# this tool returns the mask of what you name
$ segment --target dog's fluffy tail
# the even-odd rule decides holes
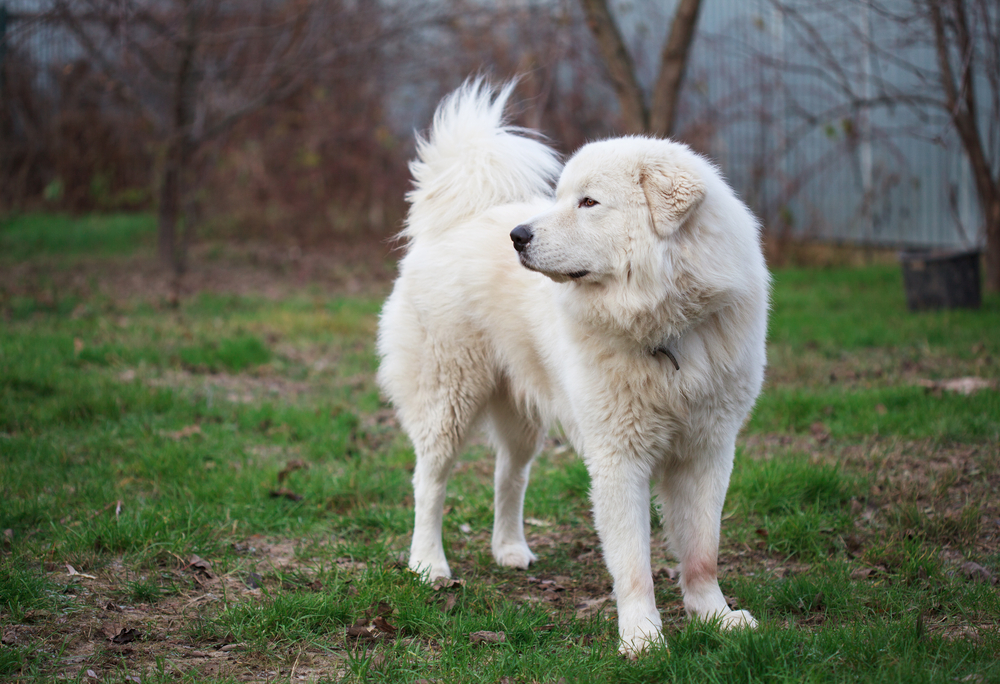
[[[529,136],[530,131],[506,125],[503,111],[516,83],[510,81],[497,91],[481,78],[468,81],[442,101],[435,114],[429,138],[417,138],[417,158],[409,164],[415,187],[406,195],[411,207],[402,236],[409,239],[443,232],[453,225],[497,204],[524,201],[551,193],[551,181],[557,177],[561,166],[556,153],[543,143]]]

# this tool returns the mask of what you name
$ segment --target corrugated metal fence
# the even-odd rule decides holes
[[[934,81],[915,82],[913,72],[881,57],[888,51],[928,75],[936,69],[935,54],[927,45],[913,40],[913,28],[891,23],[868,11],[863,2],[799,1],[791,7],[800,13],[793,20],[767,0],[705,0],[689,68],[680,132],[694,131],[693,139],[719,162],[727,176],[772,230],[815,239],[894,246],[970,247],[980,243],[981,216],[971,173],[956,135],[940,110],[925,105],[920,112],[886,94],[935,88]],[[813,27],[814,33],[803,31],[803,24]]]

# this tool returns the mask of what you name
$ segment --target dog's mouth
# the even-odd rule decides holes
[[[565,282],[578,280],[590,274],[589,270],[585,269],[569,272],[552,271],[534,264],[524,251],[518,254],[521,265],[528,269],[544,275],[557,282]]]

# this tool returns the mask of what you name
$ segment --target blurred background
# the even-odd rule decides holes
[[[669,134],[713,158],[762,221],[769,260],[776,266],[801,258],[805,244],[848,245],[869,254],[880,248],[983,249],[1000,241],[1000,11],[993,0],[503,0],[3,0],[0,4],[0,215],[8,217],[38,212],[141,212],[156,219],[160,260],[180,274],[188,269],[189,247],[207,239],[263,240],[294,251],[329,245],[380,245],[401,227],[415,132],[426,128],[437,100],[473,73],[503,79],[519,75],[515,123],[540,129],[564,154],[599,136],[639,132]],[[995,248],[987,251],[987,286],[1000,287]]]

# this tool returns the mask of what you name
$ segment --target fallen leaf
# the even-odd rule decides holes
[[[940,380],[918,379],[915,384],[923,387],[929,392],[940,392],[941,390],[958,393],[967,396],[985,389],[993,389],[997,386],[995,381],[973,376],[959,378]]]
[[[655,579],[666,579],[669,581],[676,581],[679,576],[679,566],[661,566],[655,570],[654,575]]]
[[[384,617],[391,616],[395,611],[392,605],[383,601],[384,602],[373,603],[365,612],[365,616],[377,616]]]
[[[376,638],[367,627],[367,620],[360,620],[346,629],[346,635],[348,638],[372,640]]]
[[[534,526],[543,527],[551,526],[552,523],[542,520],[535,518],[528,517],[523,522]]]
[[[250,572],[247,576],[245,582],[247,586],[251,589],[257,589],[263,586],[263,579],[261,575],[255,572]]]
[[[471,643],[476,644],[493,644],[506,642],[506,636],[504,632],[484,631],[480,631],[474,632],[469,635]]]
[[[466,585],[466,580],[446,578],[440,578],[435,580],[432,586],[434,591],[439,591],[443,589],[447,589]]]
[[[308,469],[308,464],[301,460],[296,459],[287,462],[284,468],[278,473],[277,478],[279,484],[283,482],[285,478],[293,472],[302,469]]]
[[[374,626],[381,632],[389,636],[395,635],[397,628],[392,626],[383,616],[379,615],[373,619]]]
[[[983,582],[989,584],[995,584],[997,580],[996,576],[987,568],[977,563],[969,561],[963,564],[960,569],[962,573],[967,579],[978,582]]]
[[[99,679],[98,675],[93,671],[93,670],[89,669],[86,671],[86,675],[91,678],[95,679]]]
[[[192,569],[196,572],[204,575],[208,579],[212,579],[213,575],[211,571],[212,566],[211,563],[203,559],[196,555],[192,555],[186,567]]]
[[[96,579],[96,577],[92,575],[81,573],[75,570],[73,566],[67,563],[66,566],[69,576],[76,576],[89,579]]]
[[[304,497],[288,489],[281,488],[276,490],[270,490],[268,495],[272,498],[285,498],[295,502],[301,501]]]
[[[202,431],[200,425],[194,424],[182,428],[176,431],[161,431],[160,435],[171,439],[178,440],[189,437],[196,434],[201,434]]]
[[[600,606],[611,599],[610,595],[594,599],[585,599],[575,605],[576,610],[581,611],[586,611],[594,609]]]
[[[131,628],[123,628],[118,633],[110,637],[109,639],[112,643],[119,644],[127,644],[139,638],[141,634],[137,629]]]
[[[850,577],[854,580],[858,580],[867,578],[872,575],[876,572],[874,568],[860,568],[851,572]]]
[[[824,442],[828,440],[830,436],[830,433],[826,426],[821,422],[817,421],[810,426],[810,430],[813,437],[819,442]]]

